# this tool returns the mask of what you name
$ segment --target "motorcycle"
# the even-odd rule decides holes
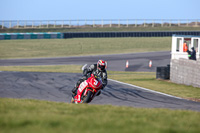
[[[81,83],[78,88],[77,92],[75,96],[72,95],[72,98],[71,103],[90,103],[93,99],[99,92],[102,87],[103,87],[103,85],[101,77],[97,76],[93,74],[91,74],[91,76],[86,80]]]

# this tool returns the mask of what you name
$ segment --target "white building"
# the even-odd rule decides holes
[[[200,57],[200,36],[186,35],[173,35],[172,38],[172,42],[171,55],[171,59],[176,59],[183,58],[188,59],[188,52],[184,50],[184,45],[187,45],[188,50],[191,51],[193,50],[191,49],[193,46],[196,51],[196,55],[197,61]]]

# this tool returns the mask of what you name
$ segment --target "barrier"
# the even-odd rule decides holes
[[[63,34],[59,32],[54,32],[46,33],[40,32],[42,33],[0,33],[0,40],[4,40],[19,39],[59,39],[63,38]]]
[[[166,66],[160,67],[157,67],[156,72],[156,79],[170,79],[170,65]]]
[[[194,87],[199,87],[200,89],[200,70],[199,72],[200,64],[200,60],[197,60],[197,61],[181,58],[179,59],[172,59],[171,61],[171,65],[170,80],[175,83],[179,84],[192,85]]]
[[[46,32],[38,33],[0,33],[0,40],[20,39],[54,39],[54,38],[58,39],[65,38],[65,39],[70,38],[99,38],[118,37],[170,37],[174,34],[179,35],[193,35],[200,36],[200,31],[168,31],[156,32],[152,31],[154,32],[68,32],[62,33],[58,32],[44,33]]]
[[[170,37],[174,34],[179,35],[198,35],[196,36],[200,35],[200,31],[164,31],[162,32],[67,32],[63,33],[63,38],[94,38],[111,37]]]

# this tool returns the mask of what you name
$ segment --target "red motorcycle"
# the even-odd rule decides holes
[[[91,77],[90,77],[86,80],[82,82],[79,86],[77,91],[77,95],[76,96],[72,96],[71,104],[72,103],[88,103],[92,101],[92,100],[98,93],[102,87],[103,86],[101,77],[96,76],[93,74],[91,74]]]

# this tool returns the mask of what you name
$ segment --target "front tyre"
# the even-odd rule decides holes
[[[93,93],[94,92],[88,91],[86,95],[84,96],[82,101],[84,101],[81,103],[87,103],[91,102],[92,98],[91,100]]]

